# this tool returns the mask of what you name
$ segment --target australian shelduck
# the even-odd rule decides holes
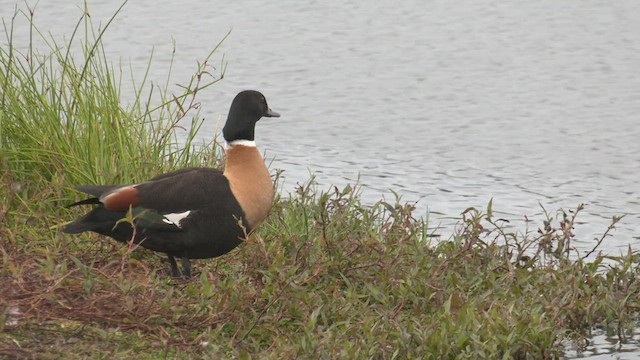
[[[190,259],[214,258],[227,253],[239,245],[244,239],[269,214],[274,195],[274,189],[270,174],[255,144],[254,134],[256,122],[263,117],[279,117],[280,115],[270,109],[264,96],[258,91],[247,90],[239,93],[232,102],[223,132],[226,143],[226,163],[224,171],[212,168],[196,167],[182,169],[157,176],[147,181],[128,185],[89,185],[76,188],[94,197],[69,205],[96,205],[89,213],[67,225],[63,230],[67,233],[96,232],[124,243],[133,242],[151,250],[167,254],[174,277],[191,275]],[[133,225],[123,220],[130,209],[134,218]],[[178,268],[175,257],[182,259],[182,272]]]

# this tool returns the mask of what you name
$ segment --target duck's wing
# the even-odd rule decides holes
[[[76,187],[77,190],[93,196],[92,198],[85,199],[69,205],[67,207],[92,204],[102,204],[108,211],[127,211],[130,207],[134,208],[140,206],[151,209],[172,211],[174,210],[187,209],[212,201],[216,194],[223,193],[229,188],[228,181],[220,170],[209,168],[186,168],[160,175],[142,183],[127,185],[85,185]]]
[[[214,202],[226,202],[235,200],[231,192],[228,181],[220,170],[208,168],[187,168],[161,175],[143,183],[121,186],[82,186],[77,189],[97,197],[80,201],[71,205],[99,204],[107,211],[114,213],[126,213],[131,209],[139,227],[165,231],[181,231],[183,227],[183,221],[198,212],[201,208]]]
[[[208,204],[230,200],[226,197],[232,195],[229,182],[220,170],[209,168],[190,168],[171,173],[161,175],[146,182],[136,185],[131,189],[123,189],[122,199],[129,199],[140,206],[162,212],[182,212],[200,208]],[[111,199],[114,205],[121,201],[118,194]]]

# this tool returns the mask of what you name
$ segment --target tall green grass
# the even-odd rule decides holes
[[[196,98],[197,93],[222,79],[225,70],[214,76],[208,63],[218,46],[196,67],[194,75],[178,94],[169,93],[169,76],[164,87],[148,82],[148,72],[153,59],[150,55],[147,71],[138,85],[131,76],[135,96],[126,104],[122,103],[121,87],[124,75],[121,67],[116,69],[107,57],[102,38],[122,8],[97,33],[86,10],[81,15],[69,40],[62,43],[34,25],[32,12],[17,11],[9,23],[5,22],[6,44],[0,47],[0,150],[2,161],[19,183],[29,182],[42,177],[46,182],[62,176],[67,184],[106,183],[120,183],[140,180],[169,169],[195,164],[215,164],[219,158],[213,141],[195,149],[195,136],[202,123]],[[29,22],[30,42],[26,50],[19,49],[14,42],[14,26],[18,17],[25,17]],[[189,128],[178,147],[177,128]],[[173,57],[167,73],[171,73]]]

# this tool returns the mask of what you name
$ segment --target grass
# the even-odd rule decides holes
[[[12,175],[20,183],[29,181],[35,171],[49,181],[62,181],[69,184],[100,183],[119,183],[145,179],[151,175],[174,168],[199,163],[217,165],[216,147],[211,145],[200,148],[213,153],[206,154],[195,150],[193,140],[202,123],[202,118],[198,116],[199,103],[195,101],[197,93],[223,78],[224,73],[214,74],[209,62],[215,48],[196,69],[195,74],[176,96],[168,92],[168,83],[162,88],[147,82],[152,57],[140,83],[135,85],[135,76],[131,74],[135,96],[127,108],[121,105],[120,92],[122,80],[122,70],[118,71],[107,61],[101,40],[117,13],[99,32],[95,32],[87,11],[82,15],[70,39],[62,44],[39,30],[33,23],[33,12],[17,12],[10,23],[4,22],[7,44],[0,52],[0,83],[2,87],[1,140],[3,162],[11,164]],[[32,42],[23,53],[14,45],[13,36],[15,19],[19,16],[28,17]],[[177,146],[176,129],[191,117],[191,122],[184,146]],[[41,53],[34,46],[35,38],[45,45],[47,53]],[[153,106],[153,101],[159,98],[160,104]],[[81,55],[74,54],[73,49],[79,49]]]
[[[80,214],[61,206],[76,199],[68,187],[83,183],[129,182],[190,164],[220,166],[219,147],[213,142],[197,148],[193,142],[200,125],[196,97],[198,91],[223,77],[208,75],[207,61],[203,61],[182,94],[174,96],[142,81],[130,106],[121,105],[117,72],[108,62],[102,49],[101,33],[94,33],[87,16],[83,16],[77,31],[84,29],[84,40],[74,35],[68,43],[58,45],[31,25],[32,34],[46,38],[50,52],[39,54],[31,47],[26,55],[13,47],[11,36],[0,51],[0,126],[1,132],[0,191],[0,355],[9,358],[273,358],[499,358],[533,359],[559,357],[568,341],[578,351],[584,347],[593,328],[600,328],[626,342],[637,325],[639,255],[630,249],[627,255],[617,257],[594,254],[592,261],[572,256],[573,228],[582,207],[526,222],[526,229],[514,229],[494,217],[491,202],[486,209],[466,209],[453,235],[435,236],[424,219],[413,217],[411,204],[381,202],[371,205],[361,204],[358,188],[320,190],[310,180],[294,193],[278,198],[267,221],[242,246],[222,258],[195,262],[196,277],[188,280],[170,280],[164,258],[142,249],[131,252],[107,239],[92,235],[73,237],[60,233],[60,225]],[[184,147],[177,146],[176,129],[189,120],[190,131]],[[73,41],[78,41],[83,54],[76,60],[69,51]]]

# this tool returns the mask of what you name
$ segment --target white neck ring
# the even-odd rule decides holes
[[[226,146],[227,148],[239,145],[241,146],[252,147],[256,147],[256,144],[254,140],[246,140],[240,139],[238,140],[234,140],[230,142],[227,142]]]

